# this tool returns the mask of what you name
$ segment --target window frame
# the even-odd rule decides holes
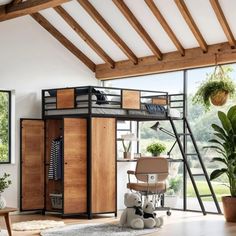
[[[8,95],[8,100],[9,98],[8,103],[8,160],[6,161],[0,161],[0,165],[3,164],[10,164],[11,162],[11,124],[12,126],[11,122],[12,120],[11,116],[12,100],[12,92],[10,90],[6,90],[0,89],[0,92],[5,93],[9,94]]]

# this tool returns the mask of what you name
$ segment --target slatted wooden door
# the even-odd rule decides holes
[[[92,167],[91,171],[92,175],[92,213],[96,213],[115,212],[116,210],[116,123],[115,118],[92,118]]]
[[[64,214],[83,213],[87,213],[87,120],[84,118],[65,118],[64,121]]]
[[[44,121],[40,120],[36,120],[22,119],[21,122],[21,210],[37,210],[44,209],[44,173],[44,151],[45,147],[44,130]]]

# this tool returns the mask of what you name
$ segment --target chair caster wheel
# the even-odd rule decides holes
[[[167,216],[171,216],[171,212],[169,211],[166,212]]]

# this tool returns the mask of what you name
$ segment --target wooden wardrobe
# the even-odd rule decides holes
[[[43,120],[37,119],[21,119],[21,196],[20,207],[21,211],[30,211],[39,210],[51,212],[56,211],[65,216],[81,214],[86,214],[91,219],[93,214],[104,213],[117,213],[116,192],[116,118],[87,117],[61,117],[54,119],[51,118]],[[48,178],[50,160],[51,144],[56,137],[61,137],[63,145],[62,172],[62,178],[58,180],[53,180]],[[62,209],[54,209],[51,203],[50,193],[62,193]]]

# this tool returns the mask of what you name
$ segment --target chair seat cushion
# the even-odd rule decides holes
[[[127,188],[131,189],[136,191],[147,192],[162,193],[166,191],[166,183],[164,182],[160,182],[156,183],[152,183],[150,184],[144,183],[129,183],[127,184]]]

